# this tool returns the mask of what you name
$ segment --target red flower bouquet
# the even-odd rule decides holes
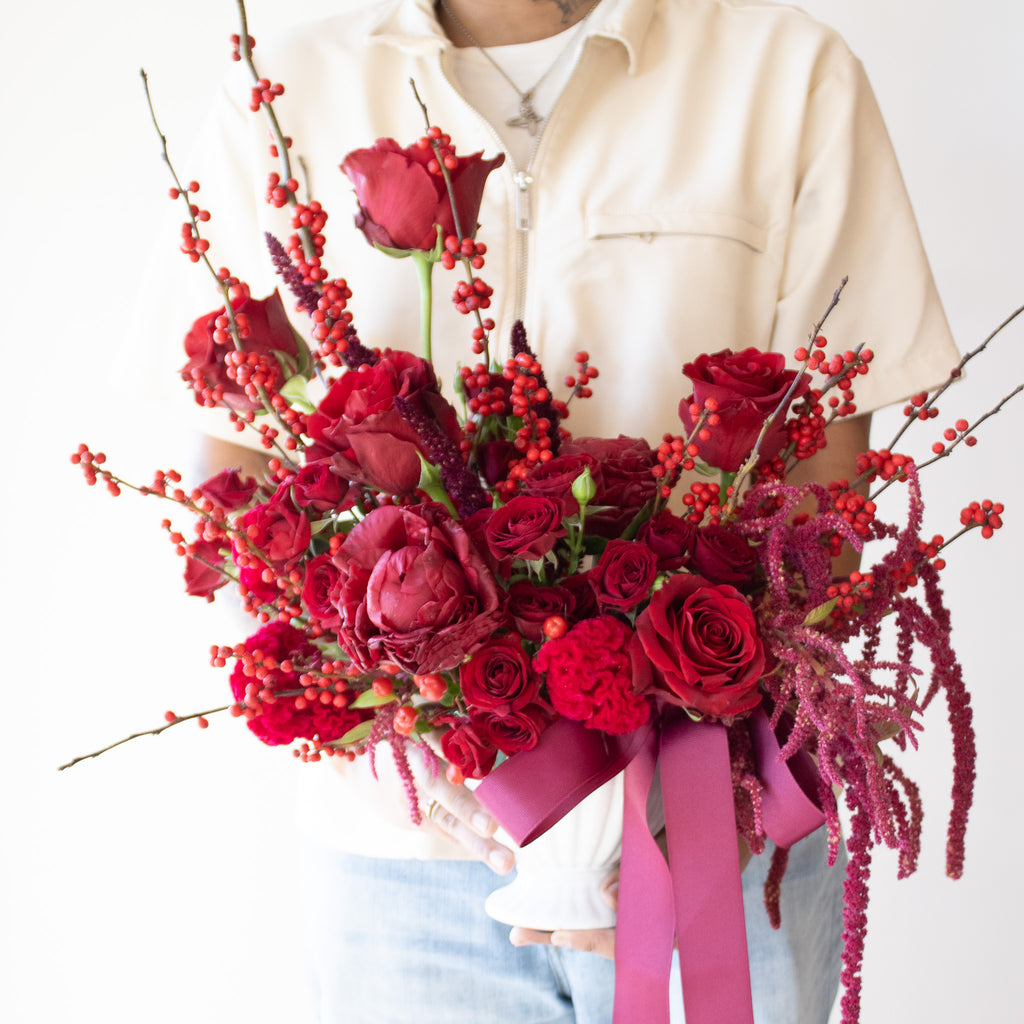
[[[232,665],[227,710],[268,745],[292,745],[304,761],[370,755],[386,739],[408,781],[407,746],[414,743],[435,766],[434,733],[452,780],[485,779],[477,793],[522,843],[565,810],[564,793],[585,794],[624,768],[627,788],[618,977],[628,992],[637,989],[636,959],[662,957],[647,941],[695,941],[671,907],[687,899],[686,858],[728,866],[737,830],[756,854],[775,839],[778,880],[788,845],[825,821],[834,857],[841,840],[837,788],[851,812],[843,1021],[856,1021],[870,848],[877,841],[899,850],[904,874],[916,867],[922,808],[891,750],[915,747],[923,710],[940,694],[948,705],[956,761],[947,861],[949,874],[960,875],[975,750],[969,700],[951,642],[939,582],[947,540],[921,537],[920,463],[894,445],[860,454],[847,479],[799,487],[786,481],[792,467],[824,445],[829,423],[853,410],[853,386],[871,363],[867,350],[827,355],[819,324],[791,368],[775,353],[719,351],[682,368],[680,419],[657,445],[627,437],[573,439],[565,428],[569,401],[588,397],[596,371],[583,351],[559,400],[518,325],[506,360],[494,357],[488,286],[478,277],[487,249],[474,238],[482,188],[501,158],[463,157],[435,126],[408,148],[387,139],[343,159],[358,198],[357,225],[375,245],[464,272],[453,301],[472,321],[469,342],[478,361],[463,367],[455,396],[446,398],[429,359],[429,316],[423,355],[364,346],[346,306],[351,290],[322,265],[325,210],[300,199],[276,119],[281,167],[267,192],[271,203],[292,208],[295,234],[285,242],[268,238],[271,259],[310,322],[310,343],[298,340],[277,297],[254,301],[242,281],[208,263],[193,186],[174,185],[189,210],[182,248],[192,261],[209,265],[223,302],[188,332],[183,373],[201,404],[221,408],[268,451],[267,473],[258,481],[226,469],[188,491],[168,473],[141,489],[195,516],[192,539],[166,525],[184,558],[187,592],[209,599],[234,589],[259,623],[243,641],[214,648],[214,664]],[[672,878],[645,825],[646,793],[660,762]],[[696,916],[693,928],[733,928],[738,868],[706,900],[711,918]],[[646,929],[629,895],[664,878],[666,921]],[[1003,506],[980,499],[964,508],[961,532],[998,530]],[[126,485],[84,444],[72,459],[115,494]],[[874,499],[896,485],[908,495],[905,523],[881,522]],[[837,576],[834,561],[845,547],[883,549],[861,572]],[[908,405],[906,426],[929,422],[943,388]],[[937,459],[968,441],[973,426],[960,420],[938,444]],[[743,957],[726,957],[716,984],[744,988]],[[683,810],[708,824],[679,858]],[[326,380],[324,396],[314,403],[305,387],[315,373]],[[258,85],[252,105],[269,109],[277,92]],[[879,653],[884,629],[896,635],[894,658]],[[527,810],[504,817],[511,792]],[[239,49],[258,83],[250,46]],[[172,716],[155,733],[198,715]]]

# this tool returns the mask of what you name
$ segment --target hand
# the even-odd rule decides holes
[[[551,932],[539,931],[516,926],[510,932],[510,941],[515,947],[531,944],[546,944],[593,953],[608,959],[614,959],[615,927],[577,930],[558,930]],[[619,869],[615,868],[605,879],[601,889],[602,900],[613,909],[617,909],[619,876]]]
[[[376,756],[376,780],[372,777],[368,757],[364,755],[351,762],[343,757],[330,758],[329,764],[354,788],[367,812],[397,828],[408,829],[419,828],[443,836],[489,866],[498,874],[506,874],[515,866],[514,852],[493,838],[498,825],[467,787],[452,785],[445,776],[446,763],[439,758],[436,775],[432,774],[416,744],[406,744],[406,753],[416,786],[416,794],[422,821],[417,827],[411,820],[408,794],[387,745],[383,743]]]
[[[482,806],[471,791],[463,785],[452,785],[441,770],[434,778],[425,772],[418,777],[423,821],[421,827],[438,832],[450,838],[487,865],[498,874],[506,874],[514,868],[515,858],[513,851],[493,838],[498,826],[496,822]]]

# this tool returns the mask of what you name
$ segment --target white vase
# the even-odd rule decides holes
[[[497,837],[516,851],[516,876],[510,884],[492,892],[485,904],[486,913],[499,922],[544,931],[609,927],[615,924],[615,911],[606,904],[602,895],[602,886],[620,859],[622,832],[623,778],[621,773],[591,794],[544,834],[523,848],[517,847],[500,829]]]

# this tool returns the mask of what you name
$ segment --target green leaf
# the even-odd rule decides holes
[[[287,379],[283,386],[279,389],[279,393],[288,400],[290,405],[308,414],[315,412],[317,406],[309,399],[306,378],[297,373]]]
[[[331,743],[332,746],[339,747],[359,742],[369,736],[373,726],[372,720],[368,720],[358,724],[350,730],[339,739]]]
[[[828,619],[831,612],[837,605],[838,598],[834,598],[826,602],[809,611],[803,621],[802,625],[807,626],[811,626],[816,625]]]
[[[348,706],[357,709],[378,707],[393,702],[397,699],[394,694],[383,695],[379,695],[372,690],[365,690]]]
[[[418,487],[430,496],[434,500],[446,506],[453,516],[457,517],[457,512],[447,492],[442,484],[440,472],[437,467],[427,461],[421,453],[417,452],[420,461],[421,471]]]

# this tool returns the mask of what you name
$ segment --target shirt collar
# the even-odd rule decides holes
[[[395,47],[411,54],[424,54],[442,51],[451,45],[435,18],[433,0],[396,0],[383,11],[380,21],[370,32],[370,43]],[[657,0],[602,0],[590,18],[586,37],[602,37],[618,42],[626,50],[631,75],[636,70],[642,45],[650,25]]]

